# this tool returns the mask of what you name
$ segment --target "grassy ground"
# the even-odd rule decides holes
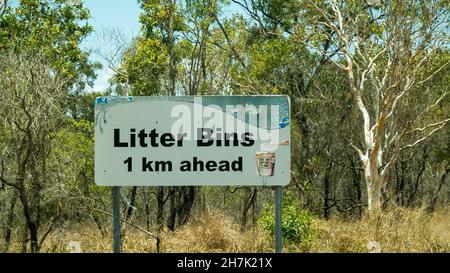
[[[321,220],[315,220],[314,225],[316,234],[308,249],[304,249],[301,245],[285,245],[285,251],[294,252],[369,252],[373,249],[377,249],[382,252],[450,252],[450,210],[440,210],[431,215],[420,209],[405,209],[395,208],[377,218],[364,217],[358,220],[350,220],[344,221],[340,219]],[[212,213],[191,222],[175,232],[164,232],[162,239],[162,252],[273,252],[273,240],[263,231],[256,228],[243,233],[239,231],[239,226],[219,213]],[[50,235],[42,248],[42,252],[68,252],[67,244],[71,241],[76,241],[81,243],[82,252],[111,252],[111,236],[102,237],[96,228],[79,225],[68,230],[58,230]],[[123,252],[156,252],[156,243],[155,239],[144,233],[131,227],[127,227],[123,242]],[[11,251],[19,250],[19,245],[13,245]]]
[[[431,215],[421,209],[404,209],[396,208],[390,212],[384,213],[380,218],[372,218],[366,217],[357,221],[348,221],[344,222],[340,220],[334,219],[327,221],[322,220],[315,222],[318,229],[318,236],[314,242],[311,252],[370,252],[374,245],[378,244],[380,252],[450,252],[450,215],[449,211],[445,210],[438,211]]]

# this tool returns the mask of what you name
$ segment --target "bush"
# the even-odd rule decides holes
[[[301,250],[306,251],[310,249],[312,241],[316,232],[313,226],[314,217],[307,211],[300,208],[300,204],[293,194],[288,192],[283,198],[282,213],[282,224],[283,242],[290,247],[299,247]],[[274,204],[266,205],[264,207],[261,218],[259,219],[259,223],[265,231],[266,230],[273,238],[275,231],[275,221]]]

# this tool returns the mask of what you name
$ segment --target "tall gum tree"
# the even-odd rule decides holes
[[[447,1],[344,1],[332,0],[321,3],[310,0],[306,1],[305,15],[311,28],[305,43],[308,47],[325,56],[335,55],[329,58],[335,65],[346,72],[353,101],[359,112],[363,140],[361,144],[351,141],[352,146],[358,154],[363,167],[367,190],[368,214],[377,214],[381,211],[382,201],[382,190],[387,181],[386,175],[402,151],[415,146],[429,138],[450,122],[448,115],[439,120],[426,119],[426,114],[449,96],[445,88],[431,103],[427,85],[437,74],[444,73],[449,63],[449,34],[448,30],[449,10]],[[333,44],[326,53],[315,46],[313,36],[327,39]],[[404,116],[402,121],[395,115],[406,109],[415,114]],[[428,107],[421,106],[429,101]]]

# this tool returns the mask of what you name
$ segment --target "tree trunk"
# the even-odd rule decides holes
[[[378,215],[381,211],[381,207],[382,202],[381,197],[381,189],[383,181],[382,177],[378,174],[378,170],[376,164],[370,163],[370,161],[365,164],[364,163],[365,177],[367,188],[368,205],[368,209],[369,215]]]
[[[430,212],[434,212],[439,194],[442,188],[445,183],[446,178],[450,171],[450,165],[447,165],[444,172],[443,173],[440,178],[440,181],[437,189],[432,199],[429,209]]]
[[[223,187],[222,192],[222,211],[225,211],[226,205],[226,195],[228,191],[228,187]]]
[[[22,238],[21,253],[25,253],[27,252],[28,240],[29,242],[28,233],[28,227],[25,225],[22,230]]]
[[[331,170],[332,166],[332,162],[330,161],[327,168],[324,178],[323,183],[324,190],[324,194],[323,199],[324,197],[324,202],[323,217],[328,220],[330,213],[330,207],[329,203],[330,197],[330,189],[331,185],[329,177]]]
[[[427,147],[425,147],[423,151],[423,153],[421,157],[421,166],[418,172],[414,183],[413,184],[413,191],[409,196],[407,203],[407,207],[410,207],[413,203],[415,199],[417,193],[418,193],[420,185],[420,181],[423,174],[426,168],[427,154]]]
[[[23,209],[23,213],[25,220],[25,224],[28,231],[29,238],[24,241],[30,241],[30,251],[34,253],[39,251],[38,233],[39,219],[39,212],[40,208],[39,199],[40,189],[38,184],[35,181],[32,186],[32,191],[33,195],[29,200],[28,198],[24,184],[24,179],[23,173],[25,173],[23,169],[19,169],[16,179],[18,187],[18,193]]]
[[[181,226],[185,224],[188,220],[190,216],[192,207],[193,207],[197,190],[197,187],[191,186],[187,186],[189,187],[182,187],[178,189],[182,192],[179,194],[178,211],[178,226]]]
[[[353,184],[354,187],[356,191],[356,196],[358,204],[358,216],[361,217],[362,215],[362,209],[361,205],[362,201],[361,179],[360,173],[358,169],[357,170],[356,165],[352,157],[350,157],[350,162],[352,170]]]
[[[188,221],[195,199],[197,187],[191,186],[185,186],[181,187],[171,187],[169,191],[169,199],[170,203],[169,216],[167,222],[167,226],[169,230],[173,231],[177,227],[184,225]]]
[[[405,204],[405,175],[404,177],[405,169],[405,165],[403,161],[400,162],[395,164],[396,184],[396,201],[399,206],[404,206]]]
[[[17,191],[14,191],[13,196],[11,200],[10,206],[7,217],[6,225],[4,233],[4,247],[3,252],[8,252],[10,244],[12,228],[12,226],[14,218],[14,210],[17,202],[18,196],[18,195]]]
[[[173,231],[175,227],[175,220],[176,216],[175,201],[176,200],[175,196],[176,192],[176,188],[174,187],[170,187],[168,192],[169,196],[170,207],[169,208],[169,215],[167,221],[167,228],[171,231]]]
[[[168,36],[169,60],[169,76],[170,80],[169,95],[171,96],[175,96],[175,88],[176,76],[175,65],[174,44],[174,3],[171,2],[173,1],[169,1],[168,6],[169,4],[168,11],[170,13],[169,17],[168,28],[167,30]]]
[[[245,231],[245,230],[247,226],[247,218],[248,212],[256,198],[257,188],[249,189],[249,190],[247,194],[245,194],[245,198],[243,201],[242,213],[241,218],[241,231]]]
[[[150,231],[151,221],[151,208],[150,210],[151,202],[151,197],[147,187],[145,187],[144,190],[145,214],[146,223],[146,227],[147,231]]]
[[[90,199],[91,198],[91,194],[89,190],[89,181],[87,175],[88,171],[86,165],[87,167],[87,160],[85,160],[85,167],[80,171],[80,175],[82,179],[83,182],[82,187],[83,194],[86,198]],[[97,226],[103,238],[107,236],[107,232],[106,232],[101,220],[94,210],[90,214]]]
[[[164,213],[164,187],[160,186],[159,188],[158,186],[157,197],[157,221],[156,219],[157,225],[157,252],[160,253],[161,247],[161,234],[163,229]]]
[[[203,212],[204,214],[208,212],[207,199],[206,195],[206,191],[204,189],[203,191]]]
[[[36,253],[39,252],[39,247],[40,249],[38,238],[38,228],[36,224],[37,223],[31,222],[28,225],[29,232],[30,238],[30,249],[32,253]]]

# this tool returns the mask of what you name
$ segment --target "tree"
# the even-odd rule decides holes
[[[6,0],[2,0],[4,1],[0,2],[0,18],[1,20],[3,16],[6,11],[6,10],[8,7],[8,1]]]
[[[2,164],[0,172],[0,178],[2,182],[16,190],[22,205],[23,214],[29,235],[30,251],[38,252],[43,242],[51,230],[58,214],[58,208],[53,211],[53,215],[41,237],[38,236],[43,227],[42,217],[48,208],[44,204],[44,199],[43,195],[46,189],[52,183],[48,165],[49,158],[52,152],[52,145],[54,133],[60,125],[64,115],[62,111],[66,96],[63,87],[68,83],[54,75],[49,67],[43,64],[43,56],[18,56],[13,53],[0,58],[0,87],[1,91],[0,110],[0,116],[2,120],[2,130],[8,132],[8,136],[6,144],[7,152],[5,157],[14,164],[6,170],[2,160]]]
[[[52,130],[63,124],[57,124],[71,104],[77,104],[72,99],[76,96],[66,97],[72,91],[79,93],[86,84],[92,85],[95,77],[95,70],[99,65],[88,60],[90,52],[82,50],[79,46],[81,42],[93,29],[86,21],[89,17],[89,12],[81,4],[73,5],[70,1],[56,0],[41,1],[33,0],[22,0],[13,6],[9,6],[7,1],[2,1],[0,8],[0,52],[2,75],[2,115],[5,126],[2,126],[2,133],[6,133],[5,142],[6,156],[2,156],[2,179],[10,183],[13,194],[10,199],[6,229],[4,234],[5,248],[7,250],[11,236],[11,225],[14,221],[15,210],[17,198],[21,201],[26,226],[30,239],[25,238],[30,244],[31,251],[38,251],[45,238],[51,230],[57,217],[53,218],[39,241],[38,233],[43,227],[41,219],[48,220],[45,215],[48,205],[50,210],[56,208],[45,201],[45,196],[41,194],[50,185],[50,181],[54,178],[49,161],[52,150]],[[19,137],[15,138],[16,129]],[[57,214],[57,210],[51,212]]]
[[[86,107],[92,104],[96,93],[80,96],[79,105],[80,113],[77,119],[69,117],[64,118],[63,126],[55,133],[52,145],[52,155],[48,163],[49,172],[56,176],[52,180],[52,185],[47,188],[47,192],[51,196],[55,195],[53,199],[59,208],[62,220],[67,221],[74,219],[78,222],[85,222],[89,219],[93,219],[103,237],[107,236],[106,221],[104,211],[107,211],[110,206],[110,192],[108,188],[95,185],[94,180],[94,125],[92,107]],[[49,203],[48,206],[56,204]],[[66,200],[61,203],[60,200]],[[85,101],[87,105],[83,105]]]
[[[77,91],[82,90],[86,84],[93,85],[93,81],[95,77],[95,69],[99,68],[100,64],[92,62],[88,59],[90,52],[84,51],[80,48],[80,44],[94,29],[86,22],[89,18],[89,11],[81,5],[72,5],[70,1],[60,0],[20,0],[17,7],[9,7],[0,12],[4,13],[0,22],[0,52],[6,52],[13,51],[17,53],[32,54],[38,53],[46,57],[41,61],[44,61],[53,68],[54,72],[59,74],[66,79],[67,88],[75,86]]]
[[[386,176],[401,152],[406,149],[411,148],[428,139],[447,124],[450,120],[448,116],[438,120],[425,118],[431,107],[444,99],[446,93],[436,95],[427,92],[427,84],[450,64],[447,48],[450,34],[445,28],[450,16],[447,1],[396,1],[373,4],[363,1],[339,1],[333,0],[320,5],[314,1],[308,1],[309,21],[314,36],[323,36],[332,42],[331,51],[338,50],[338,57],[328,59],[346,72],[354,104],[360,112],[360,126],[363,137],[363,145],[357,145],[352,140],[352,145],[357,152],[363,166],[368,196],[368,209],[370,213],[378,213],[381,208],[381,194],[386,182]],[[305,43],[325,56],[329,56],[330,52],[321,51],[312,43]],[[423,102],[434,100],[426,107]]]
[[[115,76],[115,81],[121,83],[125,83],[130,85],[132,95],[150,95],[163,93],[169,95],[175,95],[176,71],[176,57],[175,52],[176,32],[181,30],[184,27],[182,17],[177,14],[177,6],[174,1],[148,0],[141,0],[140,4],[143,11],[140,17],[142,35],[134,40],[133,45],[124,53],[122,62]],[[168,74],[168,78],[164,77]]]

